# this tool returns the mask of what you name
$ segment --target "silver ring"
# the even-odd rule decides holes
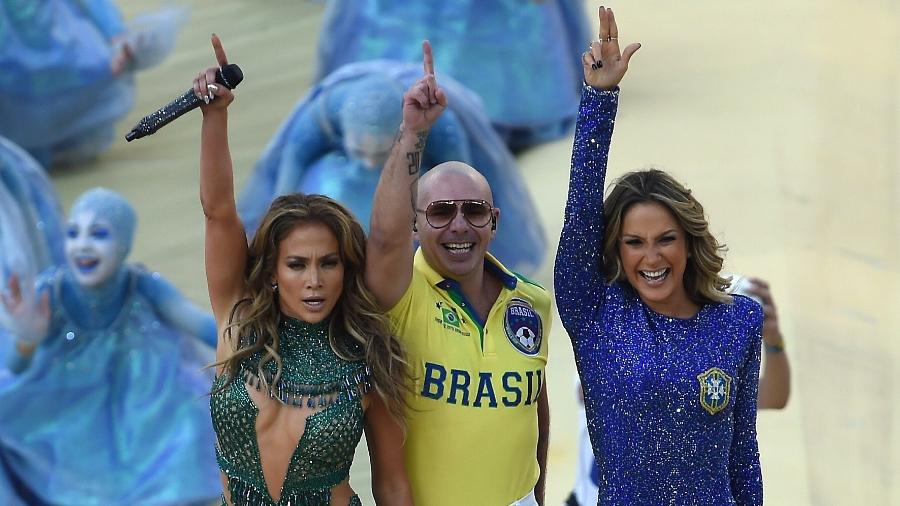
[[[618,37],[610,37],[609,36],[608,41],[611,41],[618,40]]]

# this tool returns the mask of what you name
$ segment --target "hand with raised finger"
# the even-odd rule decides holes
[[[618,27],[612,10],[601,6],[599,10],[599,40],[592,41],[588,50],[582,56],[584,79],[587,84],[599,90],[611,90],[616,87],[625,75],[632,55],[642,46],[638,43],[634,43],[627,46],[624,50],[620,52]]]
[[[447,106],[447,96],[438,84],[434,72],[434,64],[431,44],[427,41],[423,41],[423,68],[424,74],[422,78],[411,86],[403,95],[402,115],[404,127],[412,131],[421,131],[428,130],[436,122]]]
[[[772,297],[769,284],[763,280],[758,278],[749,278],[751,286],[748,288],[747,292],[759,298],[762,303],[764,318],[762,333],[766,345],[778,347],[783,347],[783,337],[779,329],[777,308]]]
[[[205,114],[211,111],[221,111],[226,109],[234,100],[234,95],[232,91],[223,85],[216,83],[216,71],[229,64],[220,40],[217,35],[213,34],[211,40],[215,55],[219,66],[209,68],[204,71],[200,72],[193,82],[193,87],[195,95],[205,102],[201,107],[201,111]]]

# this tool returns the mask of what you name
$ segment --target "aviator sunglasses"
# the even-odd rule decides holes
[[[478,228],[482,228],[492,222],[493,216],[493,207],[485,201],[481,200],[440,200],[429,203],[425,210],[417,209],[418,212],[424,213],[427,223],[432,227],[438,229],[446,227],[451,223],[456,216],[457,212],[461,211],[466,221],[472,226]]]

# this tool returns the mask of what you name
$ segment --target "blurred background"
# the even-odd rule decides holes
[[[761,277],[770,281],[793,370],[792,398],[785,410],[760,412],[758,426],[767,504],[900,504],[900,334],[900,2],[889,0],[834,1],[790,0],[776,3],[647,1],[606,3],[617,11],[621,43],[642,42],[624,80],[610,163],[610,177],[641,167],[662,167],[692,188],[707,210],[715,235],[728,245],[727,270]],[[137,104],[117,128],[119,139],[139,120],[187,88],[198,71],[215,63],[209,41],[211,32],[220,36],[231,61],[240,64],[246,77],[230,113],[230,136],[237,188],[241,188],[271,136],[312,83],[324,4],[298,0],[195,0],[182,2],[191,12],[172,54],[160,65],[137,75]],[[194,113],[154,136],[128,144],[120,140],[96,161],[50,173],[65,208],[84,190],[99,184],[120,191],[135,205],[140,217],[132,259],[162,273],[201,306],[208,307],[203,264],[203,220],[198,199],[199,113]],[[547,504],[561,504],[574,484],[578,424],[574,364],[568,338],[557,318],[553,325],[548,378],[552,417]],[[571,137],[521,152],[519,162],[551,242],[550,254],[535,278],[552,288],[552,255],[561,225],[571,147]],[[366,504],[372,504],[365,442],[361,443],[350,482]],[[147,8],[145,1],[119,0],[126,19]],[[593,16],[599,2],[585,1],[584,16]],[[516,33],[510,29],[509,44],[516,44]]]

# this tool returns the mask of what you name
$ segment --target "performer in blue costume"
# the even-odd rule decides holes
[[[168,8],[140,17],[126,26],[118,9],[111,0],[39,0],[28,2],[17,0],[0,0],[0,94],[0,133],[28,151],[46,167],[58,164],[71,164],[95,157],[107,149],[114,139],[114,123],[126,115],[134,103],[134,71],[159,63],[170,50],[184,14],[182,9]]]
[[[373,0],[330,0],[318,46],[319,74],[322,78],[346,63],[384,58],[410,62],[420,61],[420,40],[429,39],[441,52],[435,55],[437,66],[481,97],[490,119],[506,143],[514,150],[561,137],[571,130],[577,106],[581,79],[581,67],[576,54],[590,35],[582,0],[527,1],[523,0],[453,0],[441,2],[417,2]]]
[[[242,193],[238,205],[248,236],[252,235],[275,196],[296,192],[325,194],[345,204],[367,229],[375,187],[401,121],[400,115],[403,91],[421,77],[421,66],[382,60],[347,65],[317,84],[295,108],[266,149]],[[451,106],[435,124],[428,139],[421,166],[428,168],[448,160],[458,160],[478,167],[493,189],[495,203],[502,210],[504,226],[498,230],[492,252],[505,260],[510,268],[528,274],[537,269],[544,256],[546,240],[527,189],[522,180],[513,157],[490,126],[477,96],[445,75],[441,81]]]
[[[14,375],[0,382],[0,458],[18,495],[28,504],[80,505],[183,504],[214,500],[220,488],[213,449],[214,439],[205,396],[211,388],[211,376],[201,369],[211,361],[216,332],[212,317],[189,302],[158,274],[124,262],[132,244],[136,220],[134,210],[120,194],[100,188],[87,191],[73,205],[66,228],[65,251],[68,264],[48,270],[38,278],[33,300],[24,299],[18,282],[13,278],[3,304],[15,324],[12,330],[18,339],[10,369]]]
[[[36,161],[23,150],[5,138],[0,137],[0,286],[7,286],[7,281],[10,276],[28,280],[28,286],[32,286],[35,276],[50,266],[64,264],[61,213],[56,194],[44,171]],[[14,340],[5,327],[0,326],[0,372],[4,369]]]
[[[556,296],[561,319],[570,336],[583,389],[590,437],[598,467],[599,504],[677,504],[755,505],[762,504],[762,483],[756,432],[757,393],[763,308],[749,298],[725,294],[728,281],[719,275],[722,266],[721,247],[709,232],[702,206],[682,185],[660,170],[627,173],[615,184],[604,203],[603,186],[618,97],[618,85],[638,44],[629,45],[620,55],[617,26],[611,11],[600,8],[600,37],[583,56],[585,85],[576,129],[569,194],[555,270]]]

